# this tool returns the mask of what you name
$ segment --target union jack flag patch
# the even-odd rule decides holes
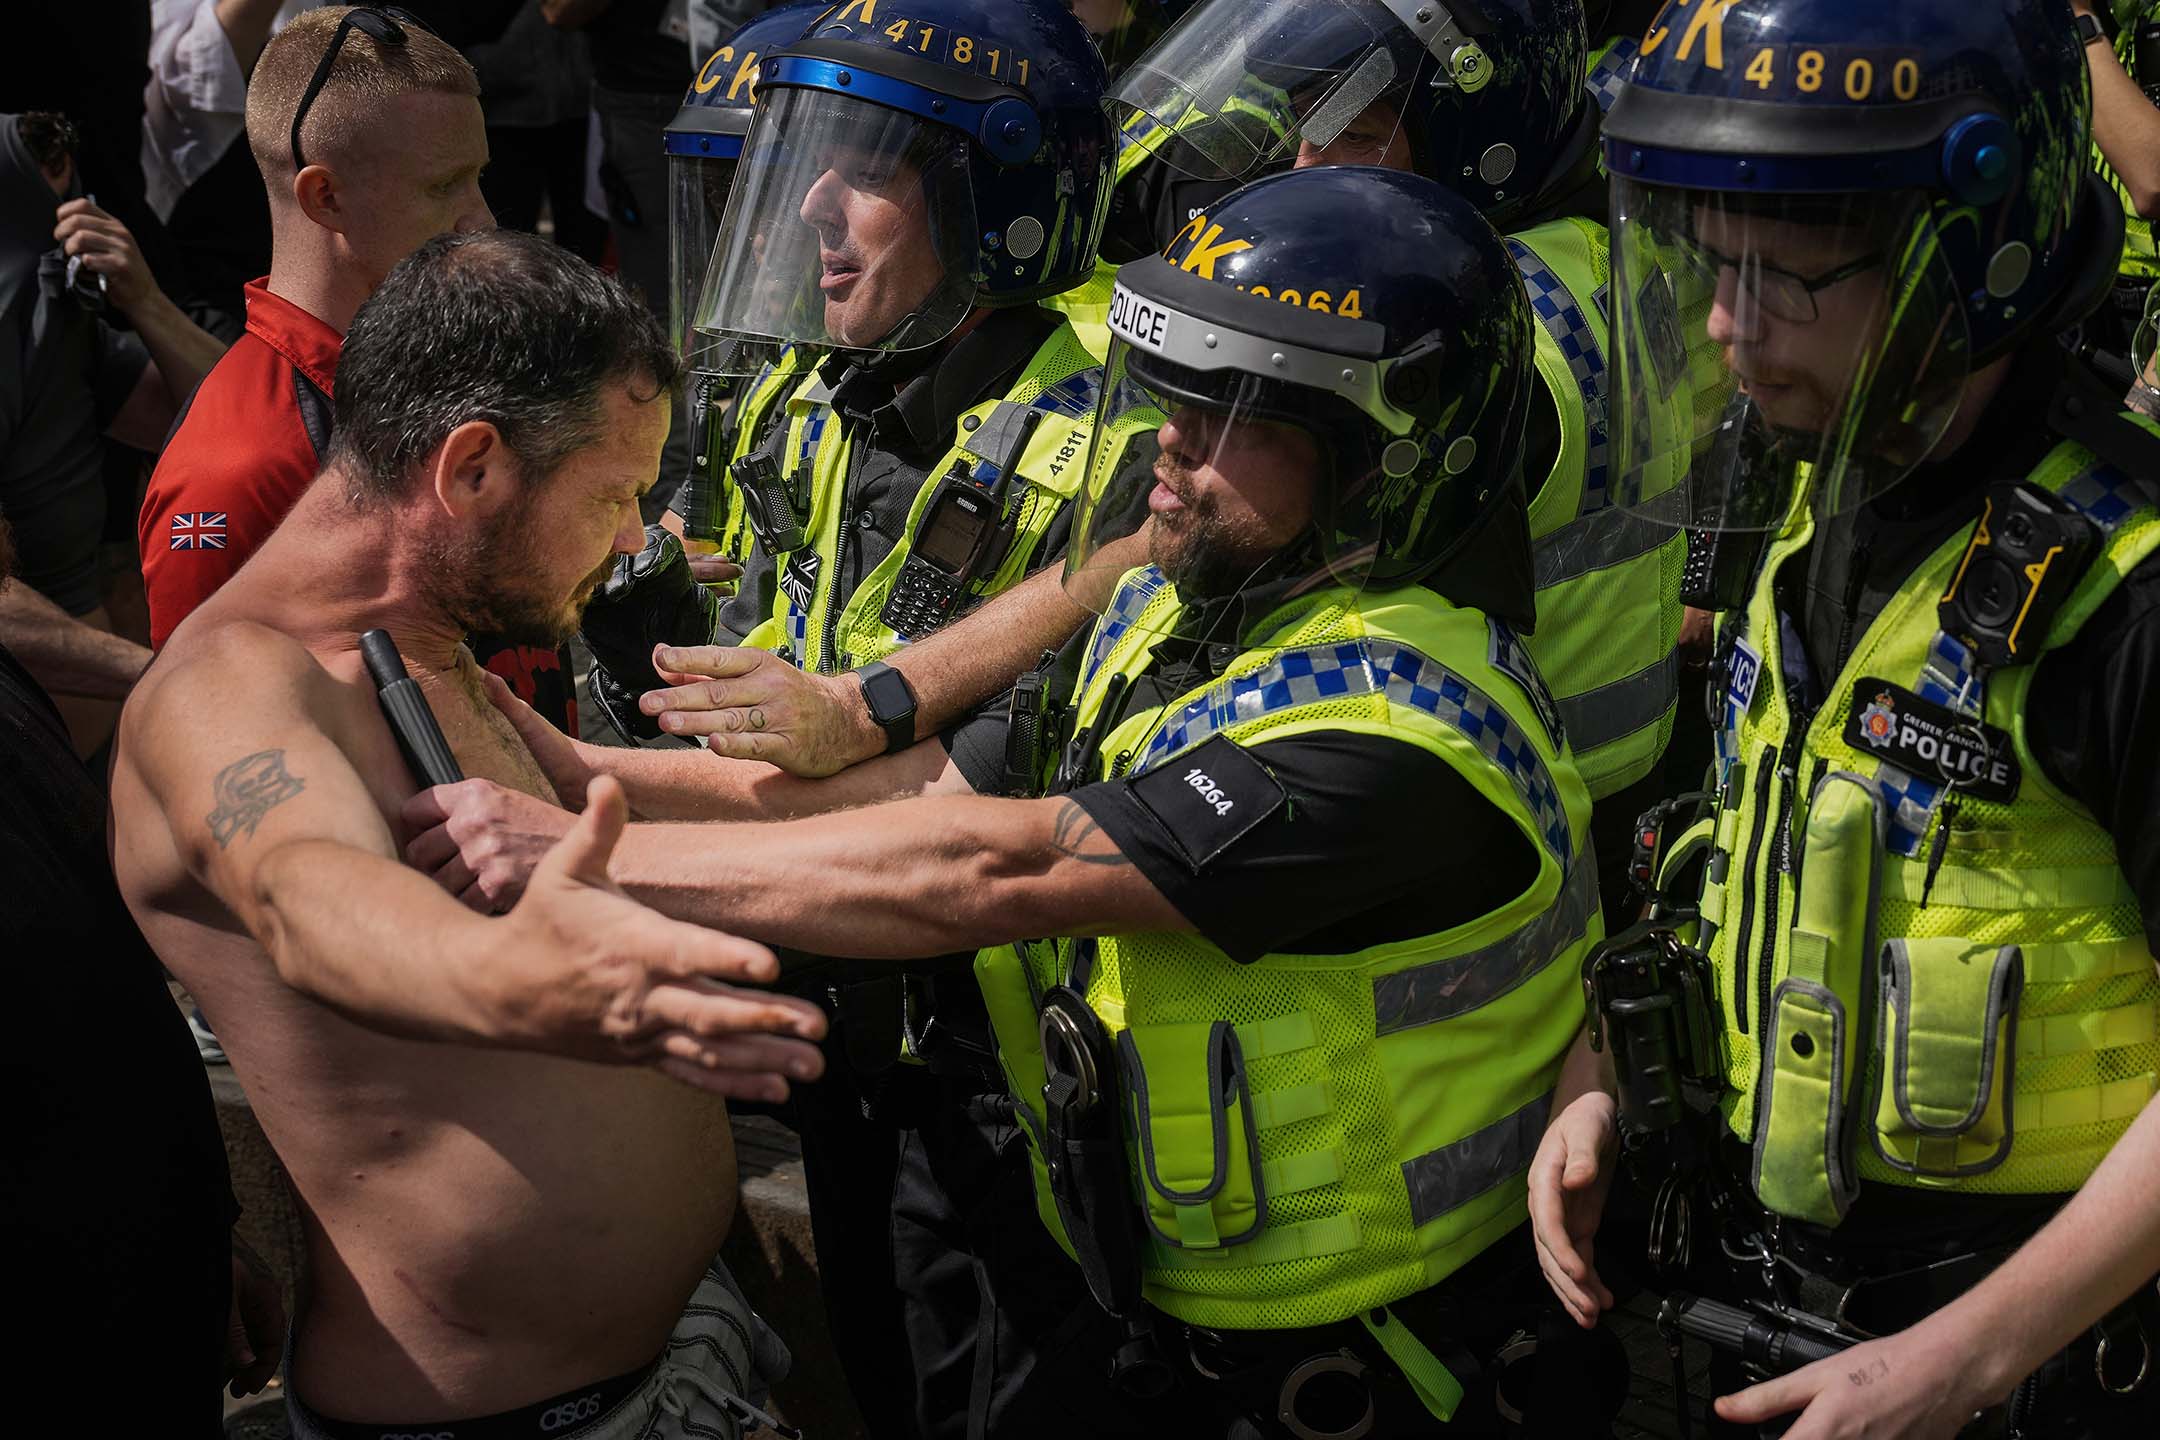
[[[170,550],[226,549],[227,512],[175,512],[171,518]]]

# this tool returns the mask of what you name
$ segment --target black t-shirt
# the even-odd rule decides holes
[[[1379,944],[1434,934],[1490,912],[1534,883],[1539,863],[1535,845],[1448,762],[1407,741],[1347,732],[1318,732],[1241,747],[1220,736],[1141,776],[1086,784],[1071,796],[1207,941],[1242,963],[1269,953],[1347,954]],[[1233,657],[1169,638],[1156,646],[1155,664],[1132,685],[1118,711],[1127,718],[1167,706],[1210,678],[1209,668]]]
[[[152,955],[122,903],[106,864],[104,796],[75,756],[59,716],[36,683],[0,646],[0,952],[8,961],[8,1008],[17,1021],[0,1056],[0,1081],[8,1098],[7,1163],[0,1166],[0,1259],[14,1305],[44,1336],[29,1367],[43,1385],[112,1384],[110,1347],[97,1340],[123,1337],[130,1433],[214,1436],[229,1275],[229,1234],[234,1215],[224,1152],[202,1064]]]
[[[2120,864],[2139,903],[2150,941],[2160,952],[2160,618],[2160,556],[2136,567],[2067,644],[2042,656],[2027,695],[2027,740],[2049,781],[2087,806],[2115,840]],[[1940,546],[1975,523],[1986,486],[2025,477],[2058,442],[2045,421],[2065,357],[2050,342],[2023,351],[1974,434],[1952,457],[1921,469],[1873,503],[1825,523],[1810,548],[1805,579],[1792,599],[1817,690],[1839,672],[1853,647],[1908,575]]]

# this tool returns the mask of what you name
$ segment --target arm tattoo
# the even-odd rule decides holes
[[[227,765],[212,782],[217,804],[205,819],[220,849],[228,848],[235,836],[252,836],[262,818],[273,808],[303,791],[305,783],[286,770],[283,748],[257,752]]]
[[[1124,866],[1130,863],[1113,843],[1109,853],[1083,853],[1082,847],[1093,837],[1101,836],[1107,842],[1099,826],[1078,803],[1066,798],[1058,811],[1051,847],[1061,854],[1087,864],[1110,866]]]

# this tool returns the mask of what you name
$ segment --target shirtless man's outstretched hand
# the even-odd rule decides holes
[[[532,986],[520,1029],[534,1046],[593,1061],[648,1062],[685,1083],[730,1096],[778,1102],[787,1096],[783,1076],[807,1080],[819,1074],[823,1063],[815,1045],[789,1036],[820,1037],[826,1026],[822,1011],[793,997],[731,989],[724,981],[771,982],[779,973],[773,953],[754,942],[668,919],[629,898],[608,876],[607,862],[626,824],[627,809],[620,783],[602,776],[591,784],[581,816],[538,864],[520,900],[502,919],[517,952],[559,956],[565,962],[555,982]]]

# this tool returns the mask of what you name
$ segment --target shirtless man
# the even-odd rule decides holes
[[[296,1437],[442,1433],[607,1436],[736,1434],[752,1388],[753,1317],[712,1259],[731,1223],[735,1186],[725,1096],[783,1099],[788,1080],[818,1073],[816,1008],[725,984],[773,979],[776,962],[760,945],[661,919],[607,881],[608,859],[626,812],[614,782],[593,785],[582,824],[547,859],[526,898],[502,917],[477,916],[396,859],[411,836],[396,817],[415,789],[356,648],[361,631],[390,632],[465,772],[550,801],[557,795],[494,705],[461,637],[472,628],[557,644],[617,556],[643,543],[638,500],[657,472],[675,360],[662,329],[627,291],[555,245],[508,231],[433,239],[398,267],[354,320],[342,361],[334,443],[323,474],[251,563],[183,622],[128,704],[114,783],[114,856],[124,895],[157,952],[204,1006],[298,1190],[311,1259],[287,1372]]]

